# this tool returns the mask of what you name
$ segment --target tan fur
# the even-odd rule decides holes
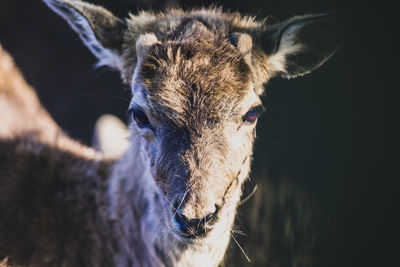
[[[28,133],[35,136],[39,140],[47,143],[60,145],[63,149],[78,153],[87,157],[93,157],[96,153],[92,150],[67,137],[48,113],[41,104],[32,87],[27,84],[10,56],[0,45],[0,119],[1,123],[0,132],[0,138],[5,139]]]
[[[122,21],[103,8],[79,1],[63,0],[44,0],[49,7],[65,18],[101,63],[118,69],[124,82],[132,87],[130,137],[129,147],[124,155],[114,162],[66,137],[42,107],[32,89],[25,83],[7,55],[0,51],[0,102],[10,115],[1,115],[0,120],[6,126],[0,133],[0,213],[6,215],[0,218],[0,260],[14,266],[219,266],[230,240],[232,226],[241,194],[241,187],[249,175],[255,137],[256,109],[260,106],[264,83],[281,72],[288,77],[307,73],[332,55],[333,51],[321,49],[320,55],[308,62],[293,44],[304,41],[300,29],[314,23],[314,16],[299,17],[275,27],[235,13],[224,13],[221,9],[177,10],[156,14],[145,12]],[[277,54],[281,70],[269,61]],[[300,66],[296,62],[305,62],[306,67]]]

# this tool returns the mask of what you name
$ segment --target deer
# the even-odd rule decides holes
[[[0,262],[5,266],[217,266],[222,262],[230,240],[237,207],[242,195],[242,186],[249,177],[257,122],[263,110],[261,97],[269,80],[277,77],[292,78],[308,74],[325,62],[342,46],[332,14],[322,14],[297,16],[276,24],[214,7],[189,10],[173,9],[160,13],[143,11],[122,20],[103,7],[78,0],[43,0],[48,7],[64,18],[98,60],[98,66],[107,66],[120,72],[122,81],[132,91],[129,107],[129,146],[121,156],[109,157],[68,137],[42,106],[33,89],[27,84],[7,53],[0,49],[0,123]]]

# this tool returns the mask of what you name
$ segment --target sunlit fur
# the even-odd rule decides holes
[[[265,83],[271,78],[286,72],[286,58],[301,51],[299,29],[313,21],[311,16],[291,21],[274,35],[265,23],[234,13],[226,13],[217,8],[188,11],[174,10],[164,13],[141,13],[122,21],[103,8],[79,1],[65,0],[43,0],[46,4],[67,21],[102,64],[108,65],[120,71],[123,82],[131,87],[132,97],[129,109],[141,109],[150,121],[149,127],[141,127],[130,120],[130,144],[125,154],[114,162],[68,139],[40,106],[31,88],[25,86],[28,99],[33,100],[40,111],[34,118],[48,120],[55,133],[39,138],[29,136],[30,127],[21,127],[18,136],[11,131],[13,124],[5,130],[8,139],[0,140],[1,151],[0,186],[9,186],[0,197],[0,207],[6,218],[0,218],[0,260],[8,257],[7,263],[13,265],[44,266],[216,266],[220,264],[228,245],[242,186],[250,171],[256,124],[243,119],[250,109],[260,105]],[[189,220],[201,219],[215,212],[215,224],[206,234],[194,238],[183,235],[174,219],[178,209]],[[290,76],[307,73],[308,69],[296,65],[292,58]],[[0,101],[14,103],[23,100],[24,96],[12,94],[11,100],[1,96]],[[28,204],[21,196],[30,187],[36,192]],[[19,90],[17,86],[7,84],[0,87],[0,93]],[[323,59],[310,62],[318,65],[333,53],[324,53]],[[41,136],[45,131],[40,123],[35,129]],[[31,204],[39,211],[32,216],[29,208]],[[15,158],[19,161],[16,165],[6,164]],[[64,185],[51,190],[53,183]],[[26,232],[24,239],[20,239],[20,231]],[[42,162],[52,168],[40,168]],[[7,209],[7,204],[17,208]],[[7,69],[7,62],[0,62]],[[14,217],[25,219],[13,221]]]

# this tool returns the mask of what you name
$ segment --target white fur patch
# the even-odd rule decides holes
[[[271,72],[271,77],[278,73],[284,73],[287,71],[286,66],[286,57],[289,55],[295,54],[301,51],[304,46],[300,43],[296,43],[297,40],[296,35],[296,31],[301,27],[297,25],[293,25],[286,29],[281,38],[278,51],[274,54],[269,57],[268,60],[269,67]]]
[[[138,40],[136,42],[136,51],[138,58],[142,59],[148,52],[149,48],[153,45],[159,43],[160,43],[154,33],[146,33],[148,34],[143,34],[139,36]]]

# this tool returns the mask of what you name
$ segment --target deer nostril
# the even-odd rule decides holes
[[[189,226],[188,223],[188,219],[181,213],[179,209],[177,209],[174,215],[174,218],[177,225],[180,231],[185,232],[185,228],[186,230]]]
[[[213,214],[210,214],[205,217],[205,221],[206,223],[212,221],[214,219],[215,215],[215,213],[211,213]]]

